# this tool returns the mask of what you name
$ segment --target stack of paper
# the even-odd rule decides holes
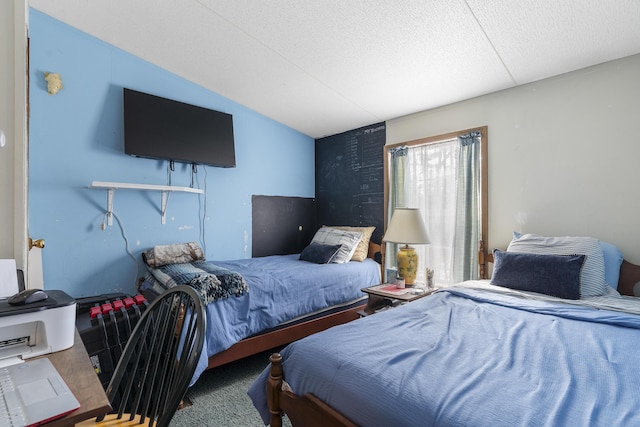
[[[19,291],[17,276],[17,270],[16,263],[14,259],[0,259],[0,298],[5,298],[9,297],[13,295]]]

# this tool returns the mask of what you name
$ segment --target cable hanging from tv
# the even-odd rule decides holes
[[[191,166],[191,184],[190,186],[191,188],[195,188],[195,174],[197,174],[197,165],[196,163],[192,163]]]

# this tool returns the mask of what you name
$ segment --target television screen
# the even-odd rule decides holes
[[[222,167],[236,167],[232,115],[225,113],[129,89],[123,87],[124,105],[124,146],[126,154],[140,157],[171,160],[178,162],[200,164]]]

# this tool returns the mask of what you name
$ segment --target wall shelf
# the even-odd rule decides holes
[[[125,183],[111,182],[93,181],[89,186],[90,189],[107,189],[107,222],[110,227],[113,222],[112,216],[113,208],[113,201],[116,190],[121,189],[145,191],[156,191],[161,192],[161,223],[166,224],[166,209],[168,198],[168,193],[173,192],[185,192],[197,194],[204,194],[204,190],[195,188],[188,187],[161,185],[143,184]]]

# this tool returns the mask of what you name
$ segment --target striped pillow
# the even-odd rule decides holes
[[[548,237],[532,234],[525,234],[512,240],[507,249],[508,252],[560,255],[568,255],[579,254],[586,255],[586,259],[583,266],[580,278],[580,297],[601,296],[607,293],[607,285],[605,281],[604,255],[598,239],[590,237]]]
[[[327,245],[334,245],[341,244],[340,248],[331,261],[331,263],[344,263],[349,261],[356,249],[358,244],[362,238],[362,233],[343,230],[339,230],[329,227],[323,226],[317,231],[312,240],[312,243],[317,243]]]
[[[363,233],[362,234],[362,238],[358,244],[355,251],[352,256],[350,260],[353,261],[358,261],[363,262],[368,256],[369,244],[372,234],[375,230],[376,226],[367,227],[345,226],[330,226],[333,228],[340,230],[359,232]]]

